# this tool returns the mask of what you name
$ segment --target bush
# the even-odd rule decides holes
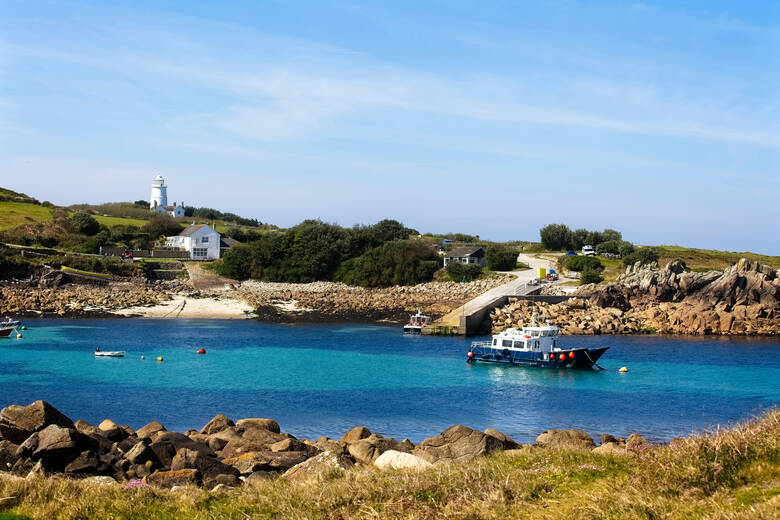
[[[583,285],[593,283],[597,283],[602,282],[603,278],[599,272],[593,269],[587,268],[581,272],[580,279],[580,285]]]
[[[481,266],[474,264],[462,264],[462,263],[452,261],[446,266],[446,270],[450,279],[456,282],[468,282],[478,278],[481,274],[482,270]]]
[[[619,254],[623,257],[627,256],[634,252],[635,248],[630,242],[626,241],[621,241],[618,250]]]
[[[342,263],[336,273],[333,279],[352,285],[358,285],[368,287],[384,287],[394,285],[410,285],[431,281],[434,273],[440,268],[440,261],[438,256],[432,248],[424,243],[410,240],[395,240],[368,251],[359,257],[350,259]]]
[[[604,267],[598,258],[591,256],[581,256],[564,256],[558,259],[558,263],[561,270],[567,269],[571,271],[582,272],[586,270],[600,271],[604,269]]]
[[[657,262],[659,258],[659,254],[657,249],[650,247],[641,247],[630,254],[623,257],[623,264],[627,266],[632,265],[639,261],[641,265],[649,264],[653,262]]]
[[[486,256],[487,266],[490,270],[499,271],[509,271],[515,269],[517,262],[518,253],[514,251],[491,248],[487,251]]]
[[[76,212],[70,217],[77,232],[90,236],[97,234],[100,230],[100,225],[96,219],[89,214],[84,212]]]
[[[609,241],[600,243],[596,247],[596,253],[600,255],[605,254],[603,253],[619,254],[619,250],[620,244],[617,240],[611,240]]]

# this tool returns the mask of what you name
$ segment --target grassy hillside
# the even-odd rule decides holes
[[[716,269],[721,270],[734,264],[741,258],[745,258],[769,265],[775,268],[780,268],[780,256],[772,256],[764,255],[748,252],[734,252],[700,249],[661,245],[656,247],[660,254],[659,264],[662,265],[677,258],[683,259],[688,267],[694,270]]]
[[[0,201],[0,232],[21,225],[36,222],[47,222],[52,220],[52,212],[51,208],[36,204],[24,202]]]
[[[589,451],[529,447],[467,462],[442,465],[419,472],[397,470],[383,472],[371,467],[327,471],[315,480],[297,483],[278,478],[217,493],[187,487],[174,492],[145,487],[129,489],[122,485],[98,485],[60,479],[0,479],[0,513],[0,518],[70,519],[83,518],[168,519],[329,519],[531,519],[698,519],[713,518],[751,520],[778,518],[780,511],[780,411],[775,410],[758,420],[709,436],[695,436],[677,440],[670,445],[641,450],[636,456],[594,454]]]

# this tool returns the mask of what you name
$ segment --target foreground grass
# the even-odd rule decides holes
[[[372,468],[329,472],[316,481],[293,483],[280,479],[225,492],[211,492],[190,488],[172,492],[147,488],[128,489],[120,485],[106,486],[62,479],[0,479],[0,519],[36,518],[179,519],[313,518],[500,519],[510,518],[569,519],[704,519],[761,519],[780,518],[780,411],[774,410],[758,420],[708,436],[695,436],[675,441],[669,445],[647,450],[635,457],[598,455],[590,452],[528,448],[459,464],[445,465],[419,473],[400,471],[381,472]]]
[[[11,229],[17,226],[30,223],[51,221],[53,218],[51,209],[47,207],[31,203],[8,201],[0,201],[0,231]]]

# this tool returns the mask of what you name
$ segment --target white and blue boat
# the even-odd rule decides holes
[[[491,341],[479,342],[473,342],[467,355],[468,363],[484,362],[536,367],[559,368],[589,369],[596,365],[598,360],[609,347],[588,348],[582,347],[575,348],[562,346],[558,343],[560,328],[548,324],[541,326],[537,326],[534,319],[531,326],[523,327],[519,330],[515,328],[509,328],[498,334],[493,335]]]

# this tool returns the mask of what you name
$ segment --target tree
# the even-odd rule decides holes
[[[448,275],[451,280],[455,282],[469,282],[479,277],[483,269],[477,264],[461,264],[463,263],[453,261],[448,263],[446,269]]]
[[[514,269],[517,264],[517,257],[518,255],[516,251],[497,248],[492,248],[487,251],[486,256],[487,265],[488,269],[496,271],[509,271]]]
[[[619,253],[620,242],[613,240],[602,242],[596,246],[596,253],[600,255],[607,253],[615,254]]]
[[[630,254],[623,257],[623,264],[627,266],[632,265],[639,261],[641,265],[649,264],[653,262],[657,262],[659,258],[659,254],[657,249],[650,247],[640,247]]]
[[[565,224],[550,224],[540,229],[540,238],[543,246],[549,250],[559,250],[567,248],[571,241],[571,231]]]
[[[394,285],[409,285],[431,281],[434,273],[440,268],[440,260],[435,251],[425,243],[412,240],[395,240],[383,244],[368,251],[359,257],[350,259],[342,263],[336,273],[335,279],[349,284],[370,287],[384,287]]]
[[[588,244],[589,232],[585,228],[575,229],[572,233],[570,241],[569,248],[576,251],[581,249],[584,245]]]
[[[182,226],[175,221],[171,216],[164,214],[156,214],[141,228],[141,232],[148,233],[151,238],[154,239],[164,236],[169,236],[176,235],[183,230]]]
[[[619,246],[619,253],[621,257],[625,257],[629,255],[634,252],[635,248],[634,248],[633,244],[627,241],[622,241]]]
[[[611,241],[622,242],[622,234],[618,231],[611,229],[606,229],[601,233],[603,242]]]
[[[75,230],[80,233],[90,236],[97,234],[100,230],[100,225],[94,217],[87,213],[83,212],[76,212],[71,217]]]
[[[370,227],[376,237],[381,242],[388,242],[394,240],[403,240],[408,239],[411,230],[403,226],[403,224],[395,220],[385,219]]]
[[[603,278],[599,272],[595,270],[589,268],[582,271],[580,277],[580,284],[583,285],[593,283],[597,283],[602,282]]]
[[[149,208],[149,202],[144,200],[137,200],[132,203],[136,206],[143,208]]]

